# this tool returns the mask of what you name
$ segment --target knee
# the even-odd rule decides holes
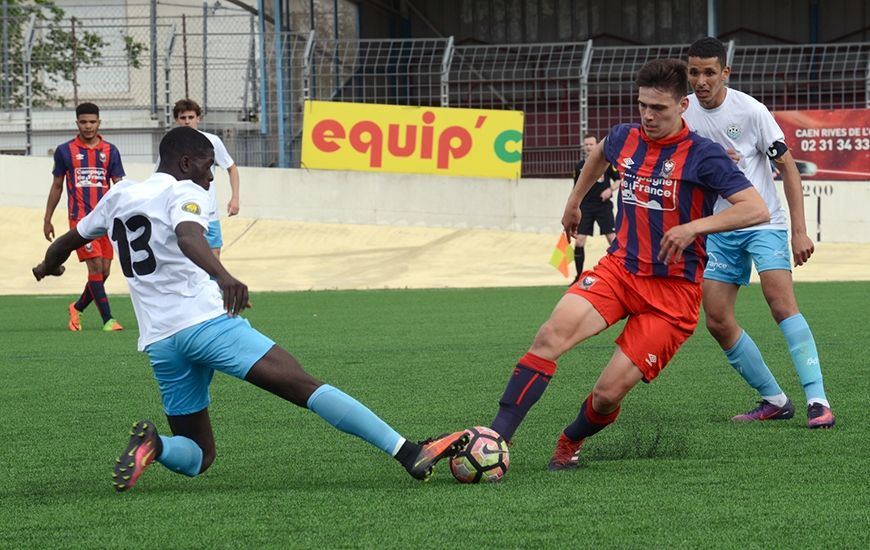
[[[782,301],[774,301],[769,304],[770,306],[771,314],[776,323],[779,324],[784,320],[800,313],[797,307],[790,304],[784,300]]]
[[[555,350],[558,346],[560,339],[556,329],[550,321],[541,326],[534,339],[532,350]],[[544,357],[550,360],[549,354],[545,353]],[[536,356],[541,354],[536,352]]]
[[[714,338],[719,339],[727,334],[727,330],[728,324],[725,319],[720,316],[715,315],[705,311],[705,321],[706,327],[709,332]]]
[[[614,388],[606,387],[596,384],[592,391],[593,408],[597,413],[605,415],[611,413],[620,408],[624,395]]]

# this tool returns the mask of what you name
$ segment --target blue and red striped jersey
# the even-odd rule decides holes
[[[666,264],[657,258],[662,237],[671,228],[712,214],[718,196],[726,197],[752,186],[721,146],[690,131],[684,122],[683,131],[669,138],[655,142],[647,137],[639,124],[622,124],[615,126],[605,140],[604,155],[609,162],[616,166],[622,177],[616,222],[616,238],[607,250],[631,272],[640,276],[681,277],[697,283],[702,281],[707,258],[705,250],[706,237],[702,235],[686,248],[679,263]]]
[[[78,221],[93,210],[97,203],[110,188],[112,179],[123,178],[125,174],[119,152],[115,146],[105,141],[98,135],[100,142],[91,149],[82,142],[77,135],[74,139],[62,144],[55,150],[53,175],[58,177],[65,176],[68,199],[69,219]]]

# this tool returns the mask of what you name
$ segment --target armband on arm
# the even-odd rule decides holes
[[[771,146],[766,152],[769,158],[775,162],[782,164],[784,162],[783,155],[790,150],[785,143],[781,141],[775,141]]]

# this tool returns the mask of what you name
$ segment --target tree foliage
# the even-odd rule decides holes
[[[35,15],[36,26],[31,57],[31,98],[33,107],[57,105],[64,106],[70,99],[57,91],[61,82],[74,82],[74,78],[82,68],[102,66],[103,51],[109,43],[97,33],[85,29],[81,21],[74,18],[65,19],[65,12],[51,0],[6,0],[7,8],[5,20],[0,12],[0,25],[6,25],[9,64],[8,73],[3,75],[9,84],[9,105],[14,108],[22,108],[25,103],[25,61],[26,33],[31,15]],[[140,56],[148,48],[128,36],[122,36],[129,66],[140,67]],[[3,105],[6,101],[7,86],[0,88]],[[0,51],[4,45],[0,42]],[[7,72],[4,64],[3,73]]]

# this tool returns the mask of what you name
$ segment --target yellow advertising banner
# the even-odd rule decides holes
[[[514,111],[421,107],[314,101],[306,101],[303,127],[302,164],[305,168],[504,178],[519,178],[521,171],[523,112]]]

